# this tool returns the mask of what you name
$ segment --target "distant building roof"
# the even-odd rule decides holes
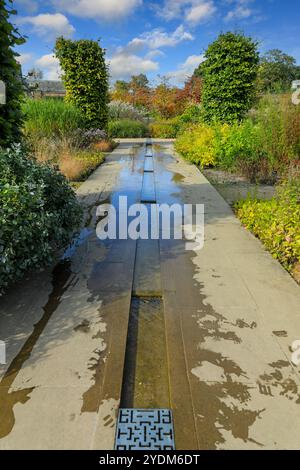
[[[50,80],[45,80],[27,79],[26,81],[28,85],[31,89],[35,89],[43,93],[58,93],[65,94],[66,90],[65,89],[62,81]]]

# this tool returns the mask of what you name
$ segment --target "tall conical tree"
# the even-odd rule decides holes
[[[208,122],[218,121],[231,123],[242,119],[252,106],[255,98],[256,88],[256,82],[259,59],[259,54],[257,50],[257,42],[241,33],[228,32],[219,36],[216,41],[209,45],[205,55],[205,60],[201,65],[197,72],[202,77],[204,82],[202,98],[203,112],[204,119]]]
[[[106,129],[108,121],[108,69],[105,60],[105,51],[100,45],[98,41],[86,40],[82,40],[74,41],[61,37],[57,39],[55,47],[55,53],[60,62],[63,73],[62,78],[64,82],[67,93],[66,99],[80,109],[84,115],[86,119],[88,127],[95,128]]]
[[[20,35],[16,27],[12,25],[9,20],[11,15],[18,13],[13,9],[11,0],[0,0],[0,80],[4,82],[6,86],[6,105],[0,105],[0,146],[7,146],[14,142],[19,141],[21,133],[20,129],[22,122],[21,101],[23,93],[23,87],[21,77],[21,68],[16,59],[18,55],[14,50],[14,46],[24,44],[25,40]]]

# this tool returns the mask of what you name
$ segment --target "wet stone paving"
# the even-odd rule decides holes
[[[0,298],[0,340],[6,343],[6,364],[0,364],[0,450],[15,449],[157,449],[198,450],[212,449],[300,449],[300,365],[292,361],[294,341],[300,340],[300,288],[283,268],[239,222],[226,202],[196,167],[182,160],[174,150],[173,141],[123,140],[104,162],[76,192],[84,209],[85,219],[79,235],[54,266],[41,272],[29,274]],[[117,208],[120,196],[127,196],[129,205],[144,202],[148,208],[158,204],[205,204],[205,240],[202,250],[187,250],[185,240],[163,239],[132,239],[100,240],[97,236],[98,208],[109,203]]]

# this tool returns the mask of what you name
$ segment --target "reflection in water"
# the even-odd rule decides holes
[[[63,255],[62,260],[66,260],[71,259],[74,255],[78,247],[82,246],[86,241],[92,234],[93,232],[94,231],[85,227],[80,232],[78,236],[69,246],[65,251]]]
[[[123,379],[121,403],[121,408],[170,408],[170,401],[168,377],[168,370],[163,302],[161,298],[155,297],[133,297],[131,303],[126,350],[124,374]]]
[[[185,177],[182,174],[178,173],[174,173],[172,179],[172,181],[176,183],[180,183],[180,182],[184,181]]]

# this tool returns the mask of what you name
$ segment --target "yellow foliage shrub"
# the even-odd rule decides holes
[[[191,127],[178,137],[175,145],[178,152],[183,155],[183,157],[201,167],[206,167],[215,166],[217,163],[219,140],[228,128],[225,126],[213,127],[203,124],[198,124]]]

